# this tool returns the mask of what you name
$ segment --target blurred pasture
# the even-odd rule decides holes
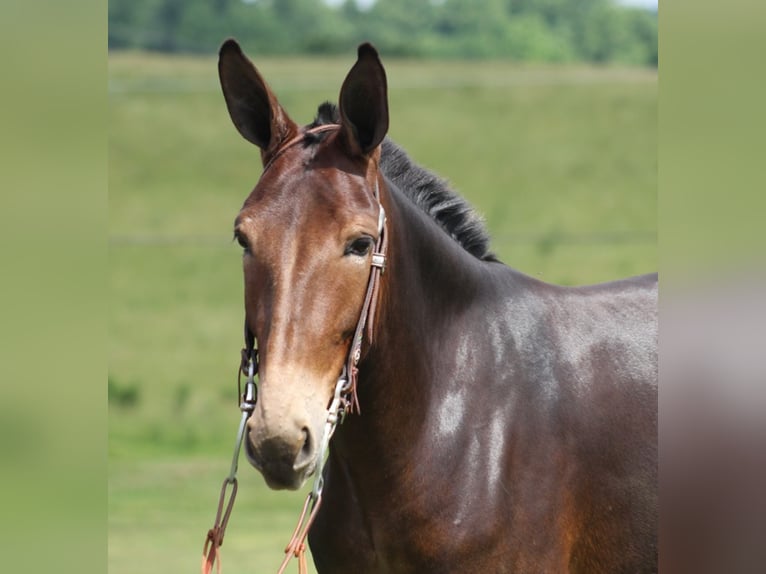
[[[109,413],[109,573],[122,574],[139,568],[150,573],[196,571],[204,537],[213,520],[220,484],[227,472],[238,418],[236,379],[243,320],[240,249],[231,239],[232,220],[260,173],[258,150],[239,136],[229,119],[217,82],[215,59],[123,53],[109,55],[109,225],[110,335]],[[382,55],[389,79],[391,135],[416,161],[448,179],[486,217],[496,253],[509,265],[546,281],[563,284],[593,283],[656,270],[657,81],[656,70],[580,67],[534,67],[496,62],[396,61]],[[240,471],[240,492],[222,551],[226,574],[275,572],[300,508],[302,493],[270,493],[244,459]],[[336,100],[340,84],[355,58],[352,52],[347,58],[299,59],[254,58],[257,65],[295,121],[308,124],[322,100]]]

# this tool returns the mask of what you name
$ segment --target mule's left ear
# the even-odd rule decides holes
[[[381,143],[387,132],[389,124],[386,75],[376,50],[370,43],[364,43],[358,47],[358,59],[348,74],[342,86],[339,99],[342,130],[342,137],[351,155],[367,156]]]

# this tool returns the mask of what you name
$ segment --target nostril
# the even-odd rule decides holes
[[[302,449],[302,454],[311,454],[313,451],[313,446],[310,433],[308,427],[303,427],[302,432],[304,437],[304,441]]]
[[[303,441],[300,451],[295,461],[295,468],[297,469],[307,466],[312,461],[314,453],[314,446],[312,436],[309,429],[307,427],[303,427],[302,431]]]

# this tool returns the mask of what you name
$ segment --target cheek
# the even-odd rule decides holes
[[[338,265],[327,276],[325,292],[323,296],[323,313],[333,327],[334,337],[344,339],[351,336],[358,322],[367,286],[369,272],[367,267],[360,264],[352,264],[344,260],[345,265]]]
[[[249,327],[257,336],[264,337],[263,329],[267,322],[265,319],[271,315],[270,292],[267,281],[264,281],[264,273],[256,273],[253,264],[247,265],[246,263],[244,273],[244,299],[246,318]]]

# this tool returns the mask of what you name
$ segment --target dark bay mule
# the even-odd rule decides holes
[[[412,163],[401,149],[385,138],[388,127],[387,80],[375,49],[364,44],[341,89],[338,108],[325,103],[313,125],[302,128],[293,122],[239,46],[230,39],[220,50],[219,72],[228,110],[240,134],[260,148],[265,170],[236,218],[235,235],[244,248],[246,335],[259,345],[259,400],[248,423],[247,455],[272,488],[299,488],[317,467],[318,444],[336,381],[344,367],[363,304],[383,206],[387,219],[387,261],[373,313],[374,329],[362,342],[357,391],[360,412],[348,415],[332,439],[325,468],[324,500],[308,537],[319,573],[632,573],[656,571],[657,482],[657,275],[645,276],[599,285],[571,288],[548,285],[505,266],[490,253],[487,233],[472,209],[439,178]]]

